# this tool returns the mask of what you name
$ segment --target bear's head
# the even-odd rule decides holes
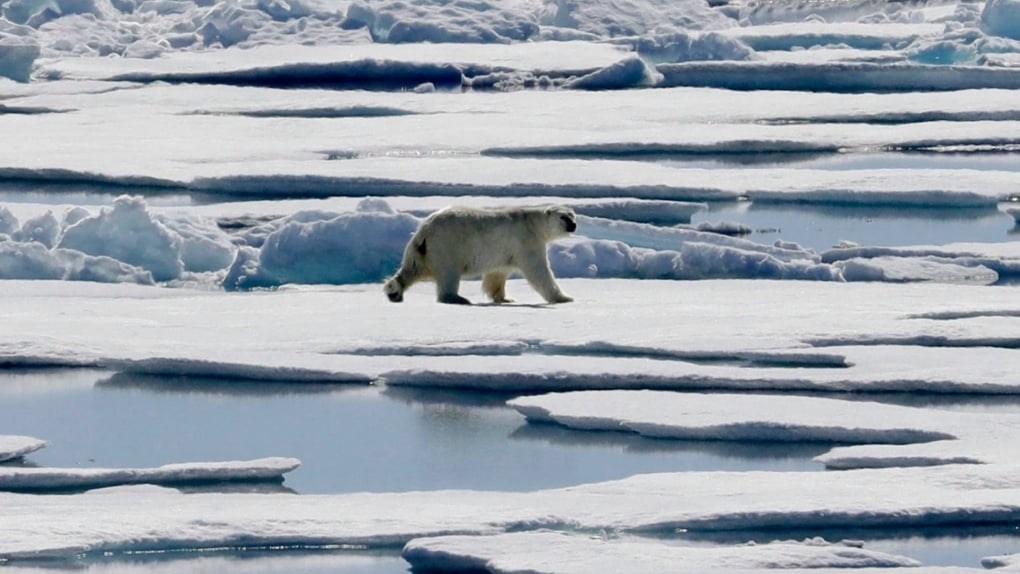
[[[397,275],[387,280],[384,285],[384,291],[390,301],[399,303],[403,301],[403,294],[404,288],[399,281]]]
[[[557,205],[546,208],[545,212],[547,216],[547,223],[549,227],[549,238],[553,239],[566,236],[577,229],[576,216],[573,210],[565,206]]]

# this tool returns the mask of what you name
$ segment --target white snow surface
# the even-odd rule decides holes
[[[8,327],[0,333],[0,357],[5,363],[26,365],[93,365],[138,372],[204,375],[257,380],[367,382],[383,377],[389,384],[439,386],[518,391],[545,391],[614,388],[701,389],[707,388],[1016,393],[1015,362],[1018,312],[1000,290],[968,285],[804,282],[724,280],[692,282],[562,279],[563,288],[577,299],[573,305],[535,308],[540,299],[522,280],[509,281],[508,290],[521,304],[456,308],[436,304],[428,284],[409,291],[405,304],[388,303],[377,284],[242,293],[87,283],[0,281],[0,307]],[[462,292],[477,299],[478,282],[465,282]],[[834,299],[853,312],[833,312]],[[494,337],[495,332],[514,333],[509,337]],[[431,326],[447,325],[440,333]]]
[[[45,440],[27,436],[11,435],[0,435],[0,462],[17,459],[43,448],[48,444]]]
[[[153,468],[120,468],[116,469],[102,468],[68,468],[10,467],[0,466],[0,490],[12,491],[83,490],[133,484],[178,484],[191,483],[281,480],[284,474],[297,468],[301,463],[295,458],[274,457],[245,461],[177,463]]]

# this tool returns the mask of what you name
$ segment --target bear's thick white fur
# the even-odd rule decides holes
[[[496,303],[511,302],[505,291],[506,277],[518,270],[548,303],[560,303],[573,301],[558,286],[549,266],[546,243],[565,236],[577,229],[574,211],[564,206],[541,206],[487,209],[460,207],[445,208],[431,215],[422,224],[406,246],[400,269],[385,282],[384,290],[391,301],[401,302],[405,291],[418,281],[431,279],[436,282],[437,300],[444,303],[471,304],[458,293],[461,277],[482,277],[484,292]]]

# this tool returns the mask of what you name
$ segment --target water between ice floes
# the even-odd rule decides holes
[[[0,416],[4,433],[36,436],[50,441],[50,446],[30,456],[30,461],[42,466],[98,467],[153,466],[175,462],[249,459],[270,456],[295,456],[304,462],[299,469],[287,475],[285,487],[301,493],[459,489],[528,491],[622,478],[636,473],[682,470],[821,470],[811,457],[827,449],[818,445],[746,445],[652,441],[625,434],[573,432],[559,427],[526,425],[523,416],[503,404],[507,397],[352,386],[269,384],[97,374],[94,382],[77,376],[75,384],[56,383],[65,373],[35,374],[39,381],[31,385],[3,385],[5,375],[0,370]]]
[[[1020,240],[1020,227],[1010,215],[996,209],[936,208],[931,209],[889,206],[853,206],[759,203],[711,204],[709,210],[695,214],[691,223],[716,222],[737,222],[753,230],[747,238],[758,243],[771,243],[777,240],[791,241],[822,252],[844,241],[870,246],[890,247],[920,245],[941,245],[964,242],[1000,242]],[[815,157],[790,157],[790,161],[778,162],[754,155],[749,159],[754,167],[784,167],[794,169],[835,170],[888,169],[938,170],[955,169],[1020,171],[1020,160],[1017,153],[884,153],[826,154]],[[714,159],[703,161],[665,162],[682,167],[733,168],[733,163]]]
[[[29,456],[29,463],[47,467],[138,467],[186,461],[233,460],[277,455],[299,457],[303,464],[278,487],[304,493],[429,490],[450,488],[526,491],[620,478],[642,472],[724,469],[821,470],[810,458],[826,449],[818,445],[738,445],[652,441],[629,435],[576,433],[559,428],[526,426],[523,416],[503,405],[505,397],[439,392],[408,391],[348,386],[267,384],[188,379],[144,378],[76,371],[0,372],[0,418],[3,434],[26,434],[51,441],[48,447]],[[160,571],[193,571],[288,573],[390,574],[407,571],[408,564],[393,552],[386,554],[285,554],[247,551],[223,555],[179,554],[133,557],[110,564],[94,564],[90,572],[145,572],[159,559]]]
[[[272,456],[295,456],[304,462],[283,484],[258,487],[309,493],[424,490],[454,488],[485,490],[532,490],[607,480],[646,472],[700,470],[823,470],[811,458],[830,447],[818,444],[784,445],[662,441],[615,433],[582,433],[545,425],[531,426],[499,396],[353,386],[265,384],[182,378],[142,378],[97,371],[0,371],[0,420],[5,434],[27,434],[51,441],[48,447],[29,456],[27,463],[47,467],[139,467],[186,461],[231,460]],[[366,574],[406,572],[407,564],[393,552],[364,554],[239,552],[120,557],[115,564],[94,563],[89,572],[146,572],[158,559],[160,571],[189,572],[207,568],[224,572],[275,572]],[[821,533],[830,538],[871,538],[867,547],[912,556],[930,564],[978,565],[979,557],[1015,550],[1017,532],[987,531],[873,534],[848,532]],[[690,540],[696,544],[813,536],[819,533],[736,533],[724,540]],[[1019,403],[988,405],[977,402],[956,408],[1020,410]]]
[[[715,222],[733,222],[742,224],[752,230],[745,238],[759,243],[770,244],[777,240],[792,241],[821,253],[843,242],[851,242],[868,246],[894,247],[920,245],[942,245],[954,243],[1020,241],[1020,233],[1013,217],[1001,211],[990,209],[917,209],[890,207],[848,207],[738,203],[728,203],[714,206],[693,216],[692,223]]]

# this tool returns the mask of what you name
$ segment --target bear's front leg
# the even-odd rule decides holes
[[[436,277],[437,297],[437,301],[441,303],[468,305],[472,304],[469,300],[459,295],[460,274],[447,272]]]
[[[550,304],[572,302],[573,298],[563,293],[557,284],[551,270],[547,259],[543,254],[540,259],[531,261],[530,263],[521,266],[521,272],[533,288]]]

